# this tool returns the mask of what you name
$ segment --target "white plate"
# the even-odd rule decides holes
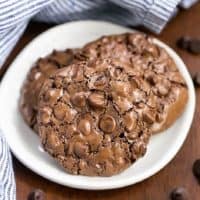
[[[18,101],[21,87],[23,82],[30,67],[38,57],[44,56],[48,54],[54,49],[63,49],[67,48],[80,47],[86,43],[103,35],[120,33],[133,31],[133,30],[120,26],[105,22],[93,21],[82,21],[64,24],[53,28],[41,34],[25,47],[23,51],[18,56],[9,68],[1,84],[0,93],[0,111],[1,115],[0,122],[0,127],[3,131],[6,137],[12,151],[19,160],[30,169],[42,176],[50,180],[63,185],[76,188],[96,190],[118,188],[133,184],[143,180],[153,175],[163,168],[176,154],[181,147],[187,135],[192,122],[195,106],[195,94],[193,84],[185,65],[175,52],[166,45],[159,41],[155,40],[157,44],[165,48],[174,59],[178,67],[186,80],[189,90],[189,100],[184,113],[171,128],[161,134],[153,136],[148,147],[148,151],[144,157],[140,159],[133,165],[122,173],[118,175],[110,177],[92,177],[71,175],[65,172],[48,154],[44,152],[40,146],[39,138],[33,132],[24,122],[18,110]]]

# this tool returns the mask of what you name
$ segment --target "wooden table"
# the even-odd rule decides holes
[[[180,151],[170,164],[169,164],[157,174],[150,178],[138,184],[121,189],[105,191],[86,191],[73,189],[53,183],[37,175],[25,167],[14,158],[14,167],[17,185],[17,200],[25,200],[28,193],[35,188],[41,188],[46,192],[47,200],[93,200],[91,199],[100,200],[132,200],[130,199],[139,200],[164,200],[169,198],[169,193],[175,186],[183,186],[187,188],[190,194],[190,200],[200,200],[200,187],[193,176],[191,168],[193,163],[196,158],[200,158],[200,134],[199,130],[200,122],[200,90],[197,90],[197,105],[195,117],[188,137]],[[196,56],[188,54],[188,53],[176,48],[175,42],[180,36],[187,35],[200,37],[200,2],[188,11],[181,11],[176,18],[175,18],[170,22],[162,33],[157,37],[175,49],[185,62],[189,70],[192,74],[199,70],[200,72],[200,55]],[[12,61],[19,52],[30,40],[43,31],[50,27],[49,25],[33,23],[31,23],[21,39],[18,43],[3,67],[1,74],[6,70]]]

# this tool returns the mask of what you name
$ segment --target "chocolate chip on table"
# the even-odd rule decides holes
[[[43,191],[39,189],[36,189],[31,192],[29,194],[27,198],[27,200],[45,200],[45,193]]]
[[[173,200],[188,200],[188,194],[185,188],[181,187],[176,187],[178,188],[173,189],[170,195],[170,199]]]
[[[193,77],[193,81],[195,86],[200,87],[200,74],[198,71]]]
[[[176,41],[178,42],[176,43],[178,47],[182,49],[187,50],[190,42],[191,40],[191,38],[189,36],[185,36],[180,38]]]
[[[179,48],[189,51],[191,53],[196,54],[200,54],[200,39],[192,38],[191,38],[188,36],[184,36],[177,40],[177,43],[176,43]]]
[[[189,52],[193,53],[194,54],[200,54],[200,39],[192,39],[189,43],[188,48]]]
[[[194,175],[197,179],[200,184],[200,159],[198,159],[194,162],[193,167],[193,173]]]

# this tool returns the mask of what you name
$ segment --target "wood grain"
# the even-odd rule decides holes
[[[25,200],[30,191],[35,188],[41,188],[46,192],[47,200],[90,200],[94,199],[99,200],[132,200],[130,199],[139,200],[162,200],[169,199],[169,193],[171,189],[177,186],[183,186],[187,188],[190,194],[190,199],[195,200],[200,200],[200,187],[193,176],[191,168],[193,163],[196,158],[200,158],[200,135],[199,131],[200,109],[200,90],[198,89],[196,93],[197,99],[197,104],[195,117],[189,134],[182,148],[172,162],[154,176],[138,184],[121,189],[105,191],[90,191],[76,190],[53,183],[35,174],[25,167],[14,158],[14,165],[17,187],[17,200]],[[197,4],[188,11],[181,11],[176,18],[171,21],[162,33],[162,34],[157,37],[165,42],[174,49],[175,49],[185,62],[191,74],[193,74],[197,71],[200,71],[200,55],[196,56],[187,53],[177,48],[175,44],[177,39],[181,36],[186,35],[200,37],[200,3]],[[18,43],[0,72],[1,77],[5,71],[18,53],[29,41],[37,35],[50,27],[50,25],[31,23],[21,39]]]

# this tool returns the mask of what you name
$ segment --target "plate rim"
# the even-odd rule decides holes
[[[119,180],[111,183],[113,184],[108,186],[102,184],[97,186],[95,185],[90,185],[88,188],[88,184],[80,184],[68,181],[68,183],[65,181],[61,181],[52,176],[48,176],[45,174],[40,172],[38,169],[27,163],[25,159],[17,153],[12,145],[11,146],[8,138],[7,140],[6,134],[4,134],[6,138],[11,150],[15,156],[21,163],[34,172],[43,177],[56,183],[66,186],[79,189],[94,190],[98,190],[113,189],[120,188],[134,184],[142,181],[148,178],[157,173],[171,161],[176,155],[182,146],[189,132],[190,127],[191,127],[194,115],[196,102],[194,86],[186,66],[182,60],[174,50],[164,43],[158,39],[154,39],[156,43],[166,49],[170,56],[181,64],[188,76],[189,74],[189,80],[187,77],[186,81],[190,90],[189,94],[191,95],[190,97],[193,103],[190,109],[192,111],[190,114],[190,121],[185,132],[184,136],[173,151],[168,151],[168,154],[165,159],[163,157],[159,162],[160,164],[149,169],[139,177],[133,180],[131,177],[123,182]],[[114,26],[126,29],[128,33],[129,31],[132,32],[135,30],[129,28],[114,24],[109,22],[92,20],[80,20],[82,21],[70,22],[55,26],[43,32],[36,37],[27,44],[17,55],[2,78],[0,85],[0,98],[1,96],[1,91],[2,87],[5,87],[3,83],[5,82],[6,78],[10,72],[13,65],[15,65],[22,55],[30,45],[36,42],[42,37],[47,34],[47,35],[56,30],[68,26],[73,25],[77,25],[81,23],[86,23],[90,24],[92,23],[106,24],[109,26]]]

